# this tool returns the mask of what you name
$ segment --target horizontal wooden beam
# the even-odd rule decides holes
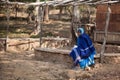
[[[34,50],[45,52],[56,53],[63,54],[67,54],[67,56],[70,52],[70,50],[57,49],[45,48],[37,48]]]
[[[35,59],[38,60],[47,62],[51,62],[59,64],[62,64],[68,66],[68,67],[73,66],[73,61],[71,57],[70,58],[69,54],[71,50],[56,49],[46,48],[36,48],[34,52],[35,54]],[[114,58],[114,55],[116,57],[117,55],[118,59],[120,57],[120,53],[111,54],[105,53],[105,58],[107,56],[111,58]],[[96,54],[94,58],[96,59],[94,60],[97,60],[98,63],[98,59],[100,58],[100,55],[99,54]],[[108,62],[110,61],[105,61]],[[114,63],[114,60],[113,61]]]
[[[61,1],[57,0],[53,0],[55,1],[51,1],[37,2],[28,3],[20,2],[13,2],[7,1],[9,2],[4,1],[0,3],[14,4],[22,5],[29,6],[31,5],[36,6],[42,6],[47,5],[54,6],[67,5],[75,5],[88,4],[88,5],[91,4],[96,4],[94,5],[101,4],[106,4],[110,3],[111,4],[119,2],[119,0],[110,1],[102,0],[97,1],[99,0],[96,1],[90,0],[85,1],[87,0],[81,0],[77,1],[71,0],[59,0]]]
[[[60,49],[57,49],[45,48],[35,48],[35,51],[46,52],[48,52],[49,54],[49,52],[54,54],[58,54],[69,55],[69,52],[70,54],[71,50]],[[103,55],[107,57],[112,57],[116,56],[120,57],[120,53],[104,53]],[[95,58],[99,58],[100,57],[100,53],[97,53],[95,56]]]

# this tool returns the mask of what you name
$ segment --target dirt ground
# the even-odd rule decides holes
[[[61,64],[57,64],[49,62],[37,61],[34,57],[34,52],[30,51],[26,51],[28,52],[13,53],[7,52],[0,52],[0,80],[120,80],[120,68],[119,70],[120,64],[120,57],[119,57],[112,62],[113,59],[105,59],[105,63],[104,64],[96,63],[95,67],[93,68],[89,71],[84,71],[78,68],[73,70],[73,69],[69,68],[71,67],[66,65]],[[70,26],[70,22],[65,19],[63,20],[65,21],[59,21],[55,20],[54,22],[52,21],[43,25],[44,26],[43,31],[44,32],[43,35],[44,37],[48,36],[59,37],[64,37],[69,38],[70,36],[69,32]],[[22,37],[29,37],[34,27],[34,24],[29,24],[29,26],[26,22],[22,24],[21,25],[22,21],[21,20],[20,24],[14,21],[11,21],[10,23],[10,27],[11,27],[9,36],[14,37],[16,37],[17,32],[18,34],[22,32],[23,33]],[[1,20],[0,25],[1,29],[0,30],[2,31],[6,30],[6,23],[7,22],[3,21],[3,24]],[[17,37],[21,37],[21,35],[17,35]],[[108,60],[109,62],[109,63],[107,62]],[[14,31],[13,29],[14,27]],[[114,51],[116,51],[115,49]],[[2,30],[3,29],[5,30]]]
[[[66,65],[52,63],[48,61],[49,62],[37,61],[34,57],[34,53],[32,52],[26,52],[16,53],[12,53],[6,52],[8,53],[1,52],[0,55],[0,80],[120,80],[120,68],[119,70],[120,65],[119,60],[120,62],[120,58],[118,58],[119,61],[115,63],[115,62],[100,64],[101,63],[96,63],[95,67],[93,68],[89,71],[84,71],[79,68],[79,67],[75,69],[72,69]],[[109,60],[111,59],[107,59],[105,60]]]

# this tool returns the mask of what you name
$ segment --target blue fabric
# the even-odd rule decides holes
[[[80,35],[77,39],[77,43],[78,49],[77,49],[80,54],[81,58],[87,58],[94,50],[95,52],[95,49],[90,38],[89,37],[85,32],[84,34]]]
[[[82,28],[78,28],[78,30],[76,30],[82,34],[84,33],[84,29]]]
[[[82,69],[83,69],[91,65],[94,65],[95,64],[94,60],[95,50],[88,58],[82,59],[79,61],[79,64]]]
[[[70,53],[70,55],[72,58],[74,62],[74,65],[77,65],[79,62],[79,58],[77,61],[77,56],[74,50],[75,48],[77,52],[77,49],[79,48],[75,47],[74,47]],[[80,55],[78,51],[78,55],[80,58],[79,54]]]
[[[75,63],[76,66],[79,62],[77,61],[76,63],[75,61],[77,57],[75,54],[74,50],[73,49],[70,53],[70,55]]]
[[[74,65],[78,65],[79,64],[81,68],[84,69],[86,67],[94,64],[94,56],[97,53],[94,51],[89,56],[85,58],[77,59],[77,56],[74,50],[72,49],[72,50],[71,52],[70,55],[72,58],[74,62]],[[79,48],[78,47],[73,48],[76,49],[78,51]],[[81,58],[79,51],[78,53]],[[80,51],[80,50],[79,50]],[[76,59],[77,59],[77,60]]]
[[[95,49],[89,36],[85,33],[81,34],[77,39],[77,47],[74,47],[70,53],[70,56],[73,58],[74,64],[77,64],[75,65],[79,64],[81,68],[84,68],[95,63],[94,62]],[[76,55],[77,52],[78,55]],[[80,59],[78,57],[79,55]]]

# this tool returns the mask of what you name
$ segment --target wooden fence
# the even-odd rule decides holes
[[[113,43],[120,44],[120,33],[118,32],[108,32],[107,39],[107,43]],[[94,41],[97,42],[103,42],[104,34],[105,34],[104,31],[95,31],[94,34]]]

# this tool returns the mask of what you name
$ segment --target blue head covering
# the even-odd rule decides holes
[[[82,34],[84,33],[84,29],[82,28],[78,28],[78,30],[76,30]]]

